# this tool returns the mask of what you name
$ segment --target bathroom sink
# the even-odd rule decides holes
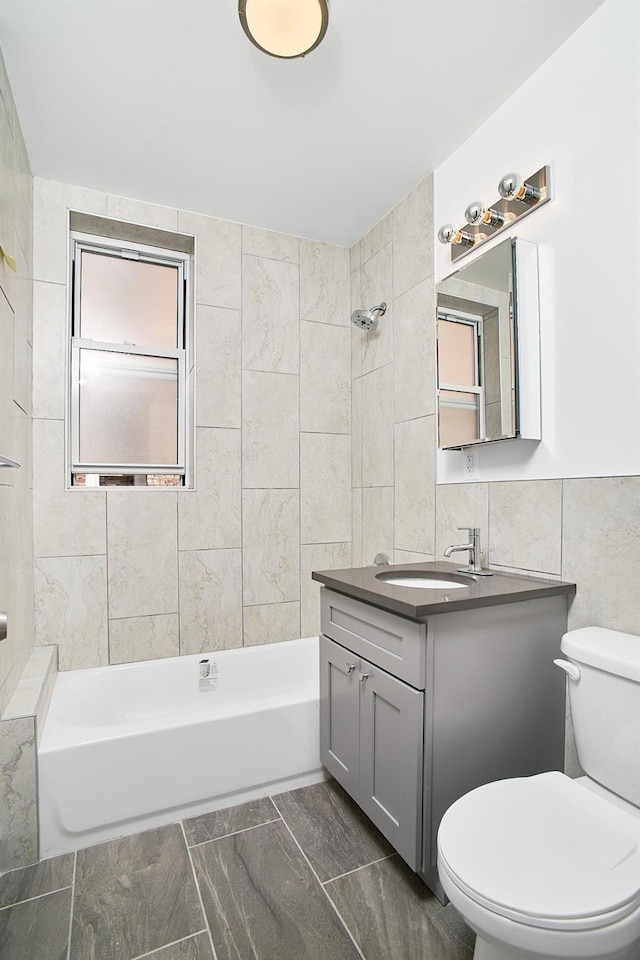
[[[414,587],[412,588],[445,590],[469,587],[473,581],[452,575],[440,573],[429,573],[422,570],[400,570],[384,572],[376,575],[376,579],[393,586]]]

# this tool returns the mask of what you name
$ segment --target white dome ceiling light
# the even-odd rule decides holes
[[[289,59],[303,57],[317,47],[325,36],[328,24],[328,0],[239,0],[238,13],[243,29],[253,44],[266,53],[274,57]]]

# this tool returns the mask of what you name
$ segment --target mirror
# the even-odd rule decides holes
[[[540,439],[540,374],[537,251],[535,244],[516,238],[510,238],[497,245],[437,284],[438,445],[440,449],[457,449],[469,445],[516,438]]]

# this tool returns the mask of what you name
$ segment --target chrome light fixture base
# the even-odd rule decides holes
[[[513,225],[547,202],[552,199],[550,166],[545,166],[524,180],[514,173],[507,174],[501,180],[498,187],[500,198],[491,204],[485,204],[481,201],[475,201],[468,206],[465,212],[466,223],[463,232],[448,224],[444,225],[438,233],[438,238],[442,243],[451,243],[451,262],[455,261],[475,250],[502,230]]]
[[[238,0],[238,15],[245,34],[256,47],[268,55],[280,59],[289,59],[302,58],[315,49],[322,41],[326,33],[328,25],[328,0]]]

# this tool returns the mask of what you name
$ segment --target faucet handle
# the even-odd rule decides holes
[[[480,528],[477,527],[459,526],[456,528],[459,530],[463,530],[467,531],[470,537],[478,536],[480,532]]]

